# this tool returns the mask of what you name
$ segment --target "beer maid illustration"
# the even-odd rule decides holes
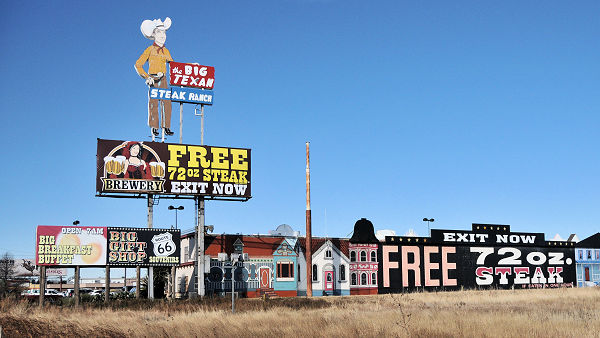
[[[167,68],[166,63],[173,60],[168,49],[165,46],[166,36],[166,32],[171,26],[171,20],[168,16],[163,22],[159,19],[143,21],[140,28],[142,33],[146,38],[154,41],[154,43],[145,49],[134,65],[136,71],[145,81],[150,88],[168,88]],[[167,135],[174,135],[170,129],[171,117],[171,100],[149,99],[148,104],[148,123],[154,136],[158,136],[158,129],[162,127]],[[162,120],[159,126],[159,113],[162,109]],[[148,72],[145,71],[143,67],[147,61],[148,65]]]
[[[155,256],[160,256],[164,257],[172,255],[176,251],[176,247],[175,243],[172,239],[172,233],[167,232],[156,235],[154,235],[151,241],[153,242],[153,252]]]
[[[151,148],[142,142],[130,141],[125,141],[110,151],[108,155],[104,158],[104,176],[102,179],[105,190],[118,192],[122,191],[157,192],[162,192],[164,187],[165,163],[161,161],[157,153]]]

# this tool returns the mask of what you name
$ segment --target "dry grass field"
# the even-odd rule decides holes
[[[183,337],[231,336],[244,337],[301,336],[364,336],[467,337],[573,337],[600,336],[600,288],[581,289],[462,291],[458,292],[418,293],[399,295],[388,295],[263,300],[259,299],[243,299],[238,301],[236,314],[230,313],[230,303],[225,299],[167,302],[163,301],[114,303],[109,307],[89,306],[78,310],[68,307],[49,306],[43,309],[26,303],[6,300],[0,303],[0,323],[7,337],[19,336],[32,337],[45,336],[164,337],[168,336]]]

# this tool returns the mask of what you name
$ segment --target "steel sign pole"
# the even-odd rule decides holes
[[[205,233],[205,202],[203,197],[199,195],[198,200],[198,225],[197,229],[198,237],[197,246],[198,250],[197,261],[197,268],[198,288],[197,292],[200,297],[204,297],[205,293],[204,281],[205,259],[204,251]]]
[[[180,138],[179,143],[181,144],[183,143],[182,139],[183,127],[183,104],[184,103],[180,102]]]
[[[153,267],[149,267],[148,270],[147,285],[148,299],[154,299],[154,292],[153,271]],[[148,205],[147,222],[148,228],[153,228],[153,196],[149,193],[148,195],[147,201]]]
[[[197,196],[197,218],[196,235],[197,243],[196,247],[197,253],[196,257],[197,287],[196,291],[199,297],[204,297],[205,295],[204,277],[205,263],[204,247],[205,237],[205,201],[203,196]],[[201,145],[204,145],[204,106],[201,104]]]
[[[232,313],[235,313],[235,305],[234,288],[234,266],[235,266],[233,261],[232,259],[231,277],[231,281],[232,285],[231,289],[232,299]]]
[[[311,217],[310,194],[310,173],[309,150],[309,142],[306,142],[306,261],[307,279],[306,283],[307,287],[307,297],[312,297],[312,245],[311,222]]]

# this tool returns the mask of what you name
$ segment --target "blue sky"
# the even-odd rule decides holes
[[[171,17],[173,21],[166,44],[175,60],[216,66],[215,105],[207,110],[205,144],[252,148],[252,199],[245,203],[208,201],[205,220],[219,233],[264,233],[284,222],[304,233],[305,205],[305,141],[311,141],[313,235],[347,236],[358,218],[371,219],[377,229],[392,229],[403,235],[410,227],[423,236],[428,231],[422,217],[436,218],[433,228],[468,229],[472,222],[510,224],[514,231],[567,235],[574,232],[583,238],[600,231],[598,131],[600,125],[599,2],[451,1],[276,1],[104,2],[3,2],[0,7],[5,15],[0,25],[4,33],[0,56],[4,158],[0,185],[4,192],[0,206],[0,252],[8,251],[19,257],[33,257],[35,225],[63,225],[79,219],[83,225],[146,226],[145,201],[95,197],[96,138],[149,141],[146,123],[146,86],[133,69],[134,61],[150,43],[138,30],[142,20]],[[189,105],[184,108],[184,143],[200,144],[200,122]],[[161,200],[155,211],[154,226],[174,225],[174,215],[166,208],[180,201]],[[185,210],[178,215],[181,228],[193,227],[193,202],[184,201]],[[167,141],[178,142],[178,133]]]

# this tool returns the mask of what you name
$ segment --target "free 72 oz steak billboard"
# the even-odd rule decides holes
[[[97,156],[96,190],[99,196],[115,193],[122,194],[193,195],[215,197],[226,197],[236,199],[247,199],[251,197],[250,183],[251,179],[251,149],[238,148],[147,142],[111,140],[98,139]]]
[[[431,229],[431,237],[416,237],[388,236],[385,243],[379,247],[380,263],[380,276],[379,293],[393,293],[428,288],[456,289],[461,288],[545,288],[574,287],[576,280],[574,249],[574,243],[546,241],[543,233],[525,233],[511,232],[509,225],[487,225],[473,224],[473,231]]]

